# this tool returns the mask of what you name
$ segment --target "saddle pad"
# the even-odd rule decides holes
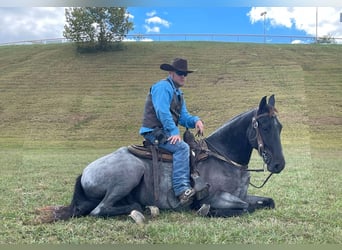
[[[132,145],[128,146],[129,153],[130,152],[136,156],[139,157],[152,160],[152,153],[150,147],[148,147],[137,145]],[[172,162],[173,158],[172,154],[169,152],[165,150],[159,148],[157,151],[158,151],[158,160],[164,161],[167,162]]]

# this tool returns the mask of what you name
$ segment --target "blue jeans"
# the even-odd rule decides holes
[[[191,188],[190,179],[190,175],[189,154],[190,152],[189,145],[183,141],[177,142],[176,144],[172,144],[168,141],[164,144],[159,144],[158,147],[167,150],[173,154],[173,162],[172,179],[172,183],[174,192],[177,197],[183,193],[187,189]],[[144,135],[144,138],[151,142],[155,142],[155,137],[150,133]]]

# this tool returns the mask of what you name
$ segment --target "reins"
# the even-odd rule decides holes
[[[261,188],[266,184],[273,174],[274,173],[270,173],[268,176],[260,186],[257,186],[250,182],[249,183],[252,187],[260,189]]]
[[[248,171],[248,167],[247,165],[243,165],[236,162],[232,160],[223,154],[218,151],[214,146],[205,139],[203,139],[206,144],[210,145],[211,148],[215,150],[213,151],[208,148],[206,153],[208,153],[208,155],[212,156],[220,160],[231,164],[246,171]]]
[[[232,160],[228,157],[225,155],[221,153],[210,143],[207,140],[203,139],[204,142],[209,145],[214,151],[208,149],[208,155],[212,156],[220,160],[231,164],[236,167],[240,168],[242,171],[255,172],[265,172],[265,168],[264,167],[259,169],[248,169],[248,165],[243,165],[236,162]],[[259,115],[257,115],[257,109],[252,119],[252,127],[255,129],[258,147],[258,151],[261,157],[263,155],[264,147],[264,145],[259,129],[258,119],[261,117],[274,115],[275,111],[276,113],[275,107],[270,113],[266,113]],[[260,186],[258,186],[254,184],[249,181],[249,183],[252,187],[257,188],[262,188],[266,184],[273,174],[274,173],[270,173],[263,182]]]
[[[248,169],[248,166],[246,165],[242,165],[233,161],[226,156],[223,155],[219,153],[217,153],[218,151],[215,148],[214,146],[204,139],[206,143],[210,145],[211,147],[215,149],[216,152],[211,151],[213,150],[208,150],[208,155],[212,156],[220,160],[231,164],[236,167],[240,168],[242,171],[255,172],[265,172],[265,168],[264,167],[259,169]],[[262,188],[266,184],[273,174],[274,173],[270,173],[260,186],[258,186],[249,181],[249,184],[253,187],[258,189]]]
[[[208,155],[212,156],[220,160],[231,164],[235,166],[236,167],[241,168],[241,170],[251,172],[265,172],[265,171],[264,167],[259,169],[248,169],[248,165],[243,165],[236,162],[232,160],[218,151],[212,144],[207,141],[208,140],[203,139],[208,145],[216,151],[209,150],[205,153],[208,153]]]

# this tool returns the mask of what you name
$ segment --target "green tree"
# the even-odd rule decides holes
[[[63,33],[64,37],[76,43],[76,44],[79,49],[106,50],[110,49],[115,44],[122,41],[129,31],[133,29],[133,23],[129,21],[129,17],[125,8],[113,8],[93,7],[82,7],[80,8],[69,8],[65,10],[66,22]]]

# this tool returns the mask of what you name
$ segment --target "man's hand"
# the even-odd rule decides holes
[[[172,137],[171,135],[168,139],[168,142],[169,140],[171,144],[176,144],[177,142],[182,140],[180,135],[173,135]]]
[[[195,127],[197,131],[196,135],[201,136],[203,136],[204,130],[204,125],[202,121],[200,120],[198,120],[195,125]]]

